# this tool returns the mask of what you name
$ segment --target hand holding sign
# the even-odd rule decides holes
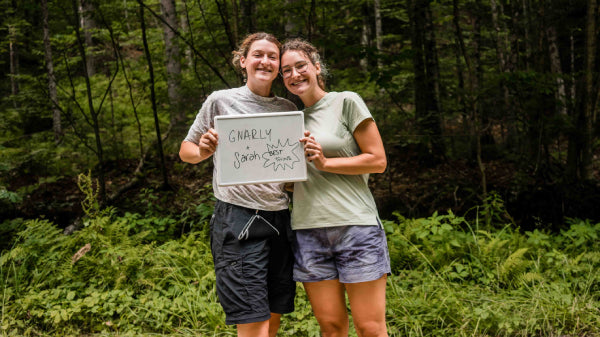
[[[210,155],[216,151],[216,147],[218,144],[218,136],[217,132],[213,129],[211,128],[204,134],[201,137],[198,145],[202,156],[203,153],[206,153],[208,157]]]

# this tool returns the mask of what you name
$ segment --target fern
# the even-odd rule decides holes
[[[530,261],[525,260],[524,257],[525,254],[528,250],[528,248],[520,248],[513,253],[499,266],[498,271],[498,276],[501,283],[505,285],[514,285],[516,281],[520,279],[530,265]]]

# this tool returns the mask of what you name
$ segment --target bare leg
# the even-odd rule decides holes
[[[269,329],[268,334],[269,332],[269,337],[275,337],[280,326],[280,322],[281,314],[273,313],[271,313],[271,317],[269,320]]]
[[[237,333],[238,337],[268,337],[269,327],[269,320],[253,323],[237,324]]]
[[[358,337],[388,337],[385,317],[386,295],[386,286],[387,274],[375,281],[356,283],[350,283],[344,284],[348,293],[353,319]]]
[[[307,293],[313,311],[320,326],[323,337],[348,337],[349,323],[348,314],[346,309],[344,285],[337,280],[327,280],[316,282],[307,282],[303,283],[305,289]]]

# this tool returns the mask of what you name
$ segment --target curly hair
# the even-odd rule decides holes
[[[299,38],[293,38],[295,39],[288,40],[284,43],[281,49],[281,55],[288,51],[297,51],[301,52],[306,55],[313,65],[320,64],[320,73],[317,77],[318,84],[321,89],[325,90],[325,78],[328,74],[328,70],[325,63],[321,59],[320,55],[317,48],[309,42],[303,39]]]

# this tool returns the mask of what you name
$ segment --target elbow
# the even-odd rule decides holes
[[[194,164],[198,163],[200,161],[195,161],[193,157],[190,156],[189,152],[184,149],[180,149],[179,154],[179,158],[184,162]]]
[[[182,150],[184,149],[180,149],[179,154],[179,158],[184,162],[188,162],[188,160],[186,160],[186,156],[184,151]]]
[[[387,167],[387,160],[384,156],[383,159],[380,160],[377,166],[377,173],[383,173]]]
[[[387,160],[385,156],[383,156],[383,157],[377,160],[375,167],[374,173],[384,173],[387,167]]]

